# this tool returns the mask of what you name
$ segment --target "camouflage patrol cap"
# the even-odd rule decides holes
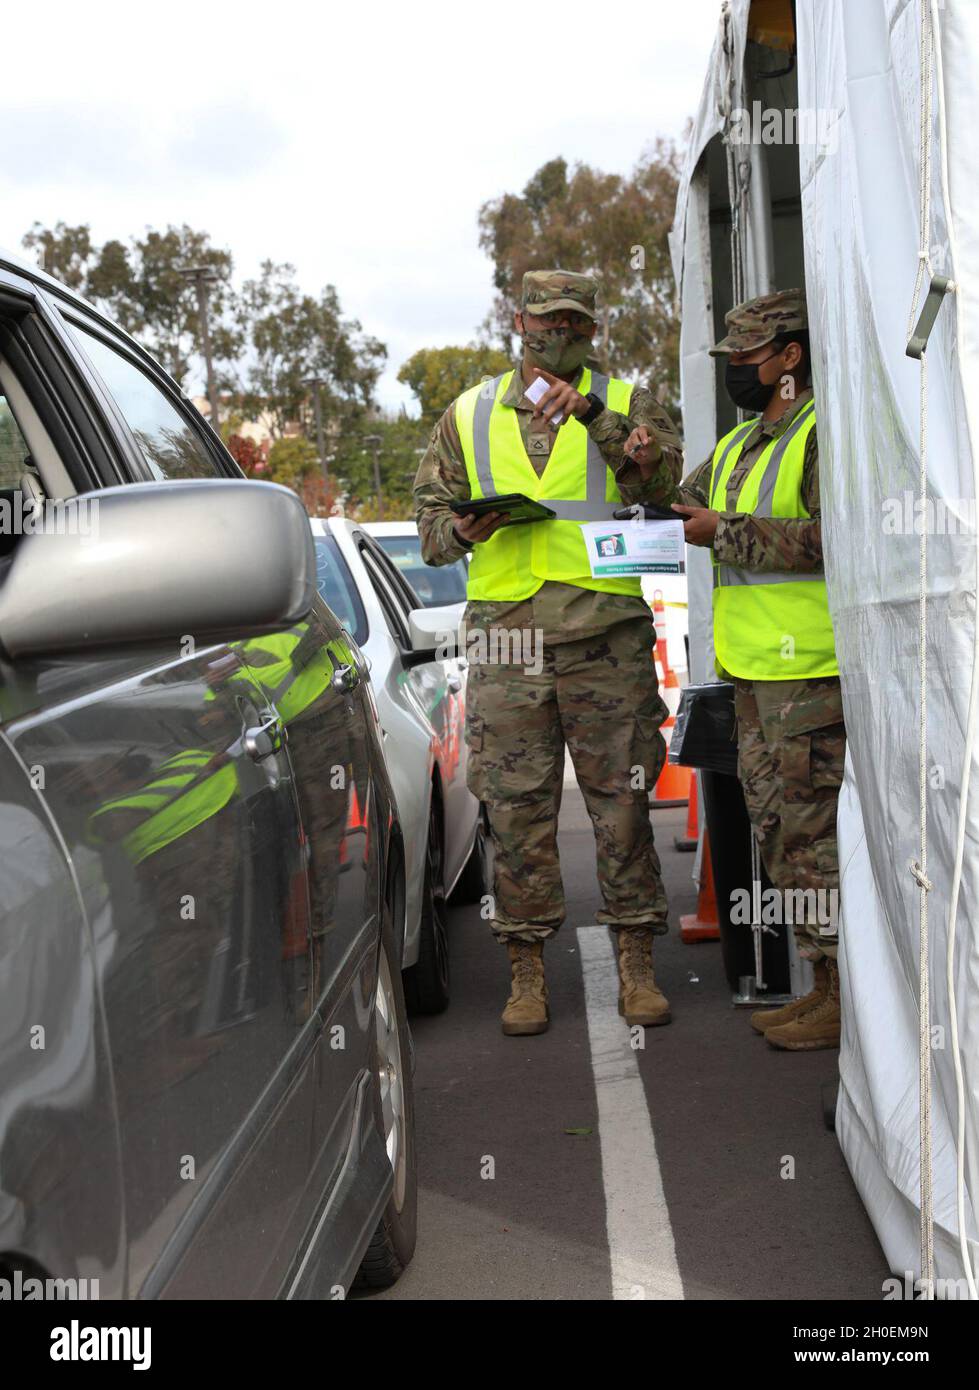
[[[564,309],[583,313],[597,320],[596,303],[599,285],[593,276],[558,269],[529,271],[524,275],[522,285],[521,309],[536,315],[549,313]]]
[[[805,293],[801,288],[783,290],[747,301],[733,308],[725,315],[726,336],[708,351],[711,356],[750,351],[768,344],[778,335],[796,330],[808,330],[808,323]]]

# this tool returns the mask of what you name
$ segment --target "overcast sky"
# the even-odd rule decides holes
[[[4,74],[0,97],[0,244],[16,249],[32,221],[89,223],[96,241],[185,221],[233,252],[236,281],[253,275],[263,258],[295,263],[303,288],[315,293],[328,281],[337,285],[344,310],[389,346],[389,362],[379,394],[387,407],[411,398],[395,379],[398,366],[418,347],[470,341],[492,298],[491,265],[478,248],[476,214],[481,203],[506,191],[518,192],[542,162],[559,155],[625,174],[656,135],[678,136],[698,105],[721,0],[622,0],[605,7],[573,0],[552,8],[543,3],[351,3],[320,8],[287,0],[264,4],[174,0],[164,5],[49,0],[41,9],[7,6],[3,21]]]

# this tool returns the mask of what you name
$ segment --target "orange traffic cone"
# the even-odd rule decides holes
[[[667,720],[660,728],[669,746],[680,696],[679,682],[669,663],[667,647],[665,607],[662,590],[655,590],[653,598],[653,609],[656,634],[656,645],[654,653],[661,693],[670,711]],[[672,765],[667,761],[656,784],[653,801],[656,805],[677,805],[689,801],[692,769],[678,765]]]
[[[684,852],[691,852],[695,850],[698,842],[699,829],[698,818],[698,784],[695,772],[691,779],[686,830],[685,836],[674,836],[674,846],[677,851]]]
[[[679,689],[679,683],[676,674],[670,666],[668,657],[666,616],[663,591],[656,589],[653,596],[653,610],[656,635],[656,659],[662,671],[662,688],[667,689]]]
[[[680,929],[681,940],[687,943],[719,939],[719,923],[708,834],[705,828],[703,840],[703,852],[701,864],[701,875],[696,913],[682,915],[680,919]]]
[[[687,803],[690,795],[691,768],[670,763],[667,757],[660,775],[656,783],[652,800],[653,805],[674,806]],[[668,716],[660,730],[666,740],[668,752],[680,696],[679,686],[674,677],[673,685],[667,680],[661,687],[661,692],[669,710]]]

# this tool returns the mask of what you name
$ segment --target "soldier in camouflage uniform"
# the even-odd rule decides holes
[[[845,732],[839,675],[799,679],[741,679],[718,667],[720,675],[734,681],[739,743],[739,772],[750,817],[768,875],[783,897],[794,889],[790,914],[801,956],[814,961],[815,987],[811,994],[782,1009],[752,1014],[751,1025],[774,1046],[790,1051],[839,1046],[840,1018],[836,925],[839,879],[836,828],[837,801],[843,773]],[[736,510],[738,496],[755,463],[772,440],[782,439],[811,403],[807,315],[803,291],[787,290],[742,304],[726,315],[727,336],[711,350],[712,355],[728,355],[728,391],[745,409],[763,412],[746,435],[722,496],[711,497],[714,455],[683,479],[675,508],[684,516],[687,542],[712,548],[715,562],[749,574],[820,575],[823,569],[816,428],[806,435],[799,516],[764,516]],[[644,430],[640,425],[627,442],[651,480],[663,481],[659,462],[643,453]],[[801,898],[808,889],[822,890],[822,898]]]
[[[574,581],[514,573],[511,597],[502,576],[492,599],[471,597],[465,614],[469,640],[482,633],[492,653],[492,630],[529,634],[539,645],[538,662],[470,661],[466,724],[469,787],[487,808],[495,855],[493,933],[509,950],[513,987],[502,1019],[504,1033],[522,1035],[545,1031],[549,1019],[542,949],[566,916],[556,837],[567,745],[594,828],[603,910],[597,918],[614,930],[619,948],[620,1011],[629,1023],[668,1023],[669,1007],[652,974],[652,937],[667,930],[667,905],[649,817],[649,793],[664,763],[665,745],[659,730],[668,712],[659,695],[653,656],[655,633],[642,592],[610,592],[592,580],[582,544],[582,574]],[[647,390],[634,388],[626,415],[587,393],[586,364],[596,326],[596,282],[589,276],[557,270],[527,273],[515,326],[524,346],[510,378],[489,385],[499,393],[492,408],[507,430],[515,420],[523,450],[540,482],[560,443],[581,449],[583,490],[585,448],[589,440],[615,478],[622,505],[643,501],[666,505],[683,470],[679,438],[669,418]],[[468,392],[449,407],[436,426],[413,487],[423,558],[434,566],[453,562],[475,547],[492,556],[501,516],[458,518],[448,504],[473,497],[473,480],[460,430]],[[650,483],[622,452],[627,435],[640,420],[645,424],[648,456],[656,459],[657,477]],[[550,386],[536,409],[523,392],[540,375]],[[555,429],[550,419],[561,410],[565,420]],[[556,521],[512,528],[526,532]],[[493,485],[493,495],[519,489]],[[609,382],[610,389],[629,391],[625,383]]]

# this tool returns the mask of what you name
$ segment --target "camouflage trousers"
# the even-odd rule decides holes
[[[836,822],[838,797],[843,775],[845,734],[839,678],[781,681],[734,681],[738,730],[738,769],[748,812],[758,840],[764,866],[786,909],[782,920],[792,925],[800,950],[809,957],[836,956],[839,873]]]
[[[567,746],[594,830],[599,884],[605,906],[596,919],[614,928],[647,924],[658,934],[667,931],[667,904],[650,822],[649,793],[662,769],[666,746],[659,728],[669,713],[659,695],[653,658],[654,630],[647,618],[622,622],[595,637],[541,646],[540,670],[500,663],[469,666],[466,724],[469,788],[486,804],[495,856],[492,930],[498,939],[544,940],[557,932],[566,914],[557,843],[557,829]]]

